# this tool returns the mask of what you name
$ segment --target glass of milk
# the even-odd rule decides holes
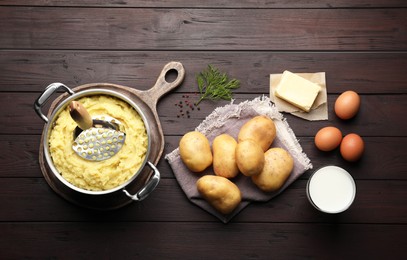
[[[314,207],[319,210],[326,213],[339,213],[348,209],[353,202],[356,194],[356,185],[351,175],[345,169],[335,166],[327,166],[322,168],[321,168],[312,174],[307,184],[307,195],[309,200]]]

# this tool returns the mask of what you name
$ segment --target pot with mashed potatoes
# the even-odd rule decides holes
[[[46,180],[55,191],[72,202],[92,208],[101,209],[108,209],[117,208],[135,200],[140,201],[146,198],[156,187],[160,179],[160,174],[154,163],[158,162],[163,149],[164,139],[155,106],[160,97],[181,83],[185,73],[181,63],[171,62],[165,66],[159,77],[155,86],[147,91],[140,91],[117,85],[105,83],[99,84],[88,84],[72,89],[60,83],[54,83],[48,86],[35,103],[35,111],[46,122],[43,133],[40,150],[40,165]],[[109,158],[102,160],[92,160],[84,158],[74,151],[75,133],[78,125],[71,116],[69,110],[70,101],[77,101],[81,103],[93,119],[105,116],[116,120],[120,122],[118,131],[125,132],[125,140],[118,152]],[[67,92],[54,101],[47,116],[40,111],[51,95],[62,89]],[[165,75],[171,69],[176,70],[178,75],[176,80],[170,83],[166,82]]]
[[[142,117],[132,106],[120,99],[111,95],[97,94],[76,99],[83,104],[91,115],[108,115],[122,122],[121,130],[126,133],[126,140],[119,152],[111,158],[101,161],[87,160],[79,156],[73,151],[72,146],[74,140],[72,134],[77,126],[70,116],[66,108],[62,110],[54,121],[53,126],[50,130],[48,143],[50,156],[55,167],[64,179],[78,188],[88,191],[103,191],[115,189],[130,180],[135,174],[144,164],[149,147],[148,128]]]
[[[150,147],[150,140],[149,125],[140,108],[132,101],[122,94],[106,89],[91,89],[74,94],[62,102],[55,110],[46,126],[46,135],[44,139],[44,147],[46,160],[55,176],[64,184],[74,190],[85,194],[96,195],[108,194],[124,188],[135,179],[146,164]],[[121,122],[120,130],[126,133],[126,139],[121,149],[113,157],[100,161],[88,160],[79,156],[72,148],[74,141],[74,134],[77,124],[71,117],[68,110],[68,105],[72,100],[79,101],[88,111],[91,116],[108,116],[116,119]],[[150,185],[158,185],[159,173],[153,164],[148,164],[158,175]],[[149,194],[143,194],[131,197],[136,200],[142,200]],[[50,88],[59,88],[64,85],[58,83]],[[156,187],[148,187],[149,192]],[[129,192],[124,192],[130,196]]]

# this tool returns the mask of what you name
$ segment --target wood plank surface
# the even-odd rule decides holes
[[[340,7],[355,8],[400,7],[406,7],[407,3],[402,0],[389,0],[385,1],[379,0],[327,0],[323,1],[317,0],[309,0],[305,1],[299,0],[293,0],[289,1],[281,0],[270,1],[262,0],[250,0],[252,1],[238,0],[233,1],[221,0],[191,1],[186,2],[182,0],[164,0],[160,1],[140,0],[128,0],[124,1],[108,0],[89,0],[85,1],[77,0],[60,0],[56,1],[42,0],[1,0],[0,5],[33,6],[87,6],[110,7],[152,7],[161,8],[165,7],[192,8],[336,8]]]
[[[2,27],[0,34],[0,48],[9,49],[75,49],[158,50],[304,50],[317,50],[356,50],[360,51],[373,50],[402,51],[407,49],[407,17],[404,9],[304,9],[300,11],[293,9],[146,9],[100,9],[84,8],[2,7],[0,11],[0,23]]]
[[[320,258],[341,259],[362,257],[372,259],[399,259],[405,252],[403,243],[399,240],[407,231],[407,227],[403,225],[355,225],[309,224],[305,225],[294,223],[255,223],[223,225],[219,223],[209,225],[205,223],[151,222],[104,222],[54,223],[22,223],[18,225],[10,223],[0,223],[4,235],[0,237],[0,247],[6,257],[24,258],[27,252],[31,253],[31,258],[74,258],[78,255],[87,259],[93,258],[104,259],[140,259],[184,258],[205,259],[253,259]],[[239,235],[242,231],[245,235],[244,239]]]
[[[150,88],[154,83],[162,68],[169,61],[179,61],[183,63],[186,70],[186,76],[183,84],[173,92],[197,92],[195,75],[206,68],[207,64],[212,64],[222,70],[241,81],[241,86],[237,91],[241,93],[256,93],[260,94],[269,92],[269,74],[276,73],[281,73],[285,70],[296,72],[325,72],[328,92],[334,94],[340,93],[346,89],[357,89],[359,93],[374,93],[407,94],[407,52],[275,52],[261,51],[257,52],[247,51],[236,52],[232,51],[225,52],[211,51],[185,51],[181,52],[173,51],[66,51],[40,50],[0,50],[0,69],[3,73],[0,83],[0,91],[42,92],[49,83],[56,82],[61,82],[71,87],[93,82],[105,82],[119,84],[143,90]]]
[[[43,178],[0,178],[1,191],[0,202],[7,210],[0,215],[0,222],[30,222],[57,221],[64,222],[93,221],[96,214],[98,221],[125,222],[212,222],[216,223],[220,221],[197,206],[188,201],[175,179],[163,179],[155,191],[145,200],[141,202],[135,202],[123,208],[113,211],[98,211],[82,208],[71,204],[52,191]],[[267,202],[252,203],[236,216],[231,223],[262,223],[266,222],[277,223],[309,223],[388,224],[407,224],[407,208],[403,207],[407,202],[407,180],[399,181],[356,180],[357,194],[354,204],[344,213],[337,215],[323,214],[314,209],[308,201],[305,190],[307,180],[301,179],[292,184],[284,193]],[[352,172],[356,179],[358,174]],[[30,205],[29,201],[34,201]]]
[[[303,0],[199,1],[171,0],[156,1],[138,0],[25,0],[2,0],[0,6],[0,184],[0,259],[304,259],[404,259],[407,252],[404,239],[407,228],[407,123],[405,114],[407,107],[407,0]],[[157,107],[165,137],[164,155],[177,148],[181,135],[194,129],[217,107],[225,105],[230,101],[204,101],[186,117],[174,103],[187,100],[192,102],[198,99],[196,75],[210,63],[242,83],[234,93],[234,102],[238,103],[269,94],[270,74],[289,70],[295,72],[326,72],[329,120],[310,122],[285,114],[286,119],[315,168],[306,172],[282,193],[268,202],[252,203],[226,224],[189,201],[180,187],[168,163],[163,156],[157,165],[162,177],[158,187],[147,199],[113,211],[96,211],[73,205],[54,192],[43,177],[38,160],[40,138],[45,123],[34,113],[33,102],[51,82],[62,82],[72,88],[86,83],[105,82],[146,90],[153,86],[163,66],[170,61],[180,61],[186,69],[186,76],[182,85],[161,99]],[[313,171],[327,165],[337,165],[349,171],[356,181],[357,193],[353,205],[342,214],[324,214],[312,207],[307,198],[306,185]],[[360,134],[365,142],[365,150],[362,159],[355,163],[345,162],[338,149],[328,153],[319,151],[314,144],[314,135],[321,127],[335,125],[345,134],[353,132]],[[361,95],[361,107],[356,117],[348,121],[339,120],[332,109],[338,95],[350,88]],[[49,103],[42,109],[47,113]]]

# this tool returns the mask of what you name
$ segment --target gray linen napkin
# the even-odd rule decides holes
[[[179,184],[189,200],[215,216],[225,223],[229,221],[243,209],[252,201],[263,202],[268,201],[280,193],[285,189],[307,170],[312,168],[312,164],[297,140],[294,133],[283,116],[271,102],[268,97],[264,96],[250,101],[245,101],[238,104],[231,103],[223,107],[217,107],[195,130],[204,134],[211,143],[216,136],[223,133],[227,133],[236,139],[241,126],[256,115],[266,115],[273,119],[276,126],[277,136],[271,147],[280,147],[286,149],[294,157],[294,169],[283,187],[277,191],[269,193],[262,192],[249,178],[240,174],[231,180],[239,187],[242,195],[242,201],[238,207],[229,215],[224,215],[215,210],[212,206],[207,203],[199,193],[196,187],[196,181],[205,174],[214,174],[211,166],[202,173],[194,173],[188,170],[181,160],[178,148],[165,156],[170,165]]]

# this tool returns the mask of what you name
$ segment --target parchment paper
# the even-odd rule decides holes
[[[270,98],[272,102],[274,102],[279,112],[284,112],[289,113],[295,116],[311,121],[326,120],[328,119],[327,92],[325,77],[325,72],[319,72],[315,73],[294,73],[308,80],[321,86],[321,90],[318,95],[310,111],[308,112],[303,111],[297,107],[274,95],[275,90],[281,80],[282,74],[270,74]]]

